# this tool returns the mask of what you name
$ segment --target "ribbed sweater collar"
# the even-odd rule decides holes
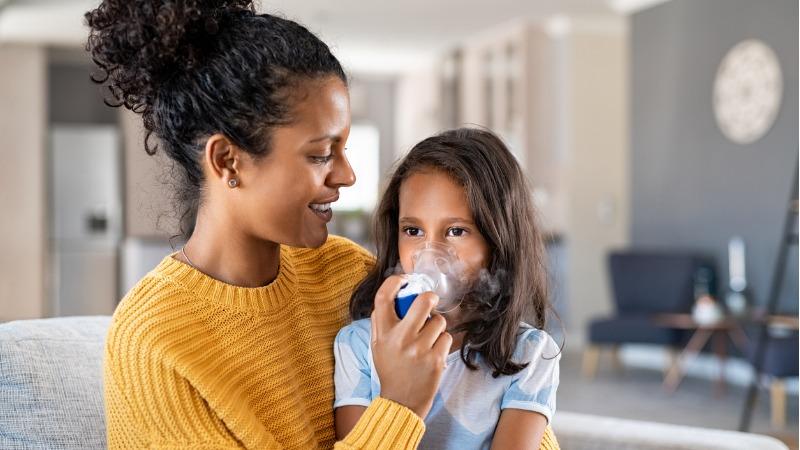
[[[280,267],[277,278],[266,286],[251,288],[232,285],[215,279],[184,263],[175,259],[172,255],[166,256],[154,270],[155,275],[168,279],[184,288],[194,297],[218,305],[251,312],[266,312],[283,306],[295,296],[297,283],[297,276],[290,250],[281,246]]]

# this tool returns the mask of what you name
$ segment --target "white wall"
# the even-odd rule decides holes
[[[159,149],[155,156],[147,155],[144,146],[144,129],[141,117],[123,108],[119,108],[119,118],[123,137],[125,177],[125,236],[130,237],[165,240],[177,231],[171,187],[168,183],[171,163],[163,151]]]
[[[566,237],[567,249],[567,293],[570,305],[568,336],[574,345],[583,343],[589,322],[592,318],[612,312],[611,294],[605,258],[610,250],[626,246],[629,241],[630,211],[629,202],[628,93],[628,72],[627,27],[622,18],[617,21],[608,19],[599,21],[574,22],[566,39],[568,83],[566,96],[568,137],[565,178],[568,193]]]
[[[0,267],[0,320],[42,317],[49,312],[45,301],[46,251],[46,138],[47,103],[46,56],[44,50],[36,47],[0,45],[0,131],[3,171],[0,181]]]
[[[395,143],[395,157],[399,158],[404,155],[419,141],[441,131],[440,85],[438,67],[434,62],[399,77],[396,86]]]
[[[612,306],[605,258],[610,250],[626,246],[629,241],[628,58],[628,28],[625,19],[612,17],[571,19],[560,17],[554,20],[526,23],[516,22],[500,29],[483,32],[461,46],[464,54],[461,105],[461,122],[485,125],[483,90],[485,65],[484,52],[497,41],[524,39],[525,61],[524,118],[525,155],[520,159],[534,187],[534,195],[541,217],[541,224],[546,232],[561,237],[566,248],[566,272],[556,284],[561,291],[557,295],[569,305],[566,313],[567,339],[573,349],[583,344],[588,323],[593,318],[610,313]],[[397,108],[398,148],[405,151],[418,140],[438,131],[440,106],[439,77],[435,64],[428,69],[413,71],[398,80]]]

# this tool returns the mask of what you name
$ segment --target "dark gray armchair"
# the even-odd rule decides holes
[[[657,326],[652,319],[655,315],[667,313],[690,313],[694,301],[693,284],[694,276],[700,268],[705,268],[713,280],[713,264],[709,258],[696,254],[630,250],[611,252],[608,257],[608,269],[611,282],[615,309],[613,315],[592,320],[589,325],[588,334],[589,344],[584,354],[584,374],[590,378],[594,377],[601,348],[612,348],[615,362],[619,366],[617,350],[621,344],[650,344],[678,347],[685,340],[685,331]]]

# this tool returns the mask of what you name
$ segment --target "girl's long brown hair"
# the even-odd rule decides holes
[[[527,181],[517,161],[505,145],[495,134],[483,129],[462,128],[444,132],[419,142],[399,164],[389,182],[374,216],[373,230],[377,248],[377,260],[375,266],[354,292],[349,306],[353,320],[369,317],[378,288],[398,264],[399,208],[399,193],[402,182],[412,174],[423,169],[441,170],[464,188],[476,225],[490,247],[491,258],[487,270],[500,289],[478,289],[467,295],[461,305],[467,319],[453,331],[466,331],[460,352],[462,359],[469,368],[477,369],[476,358],[479,353],[492,369],[494,376],[516,374],[528,364],[512,360],[521,324],[524,320],[540,329],[546,329],[546,314],[549,309],[546,262],[547,257],[535,214]]]

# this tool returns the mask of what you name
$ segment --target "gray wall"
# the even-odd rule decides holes
[[[794,0],[674,0],[633,15],[631,32],[632,104],[632,196],[631,233],[633,247],[698,249],[716,256],[723,286],[727,286],[727,242],[731,236],[742,235],[747,245],[747,277],[756,302],[763,303],[767,297],[786,207],[798,154],[798,2]],[[727,51],[737,43],[748,38],[761,39],[777,53],[783,72],[784,95],[775,126],[761,139],[745,147],[730,142],[719,131],[711,108],[713,80],[719,63]],[[798,311],[797,250],[793,247],[781,303],[783,311]]]

